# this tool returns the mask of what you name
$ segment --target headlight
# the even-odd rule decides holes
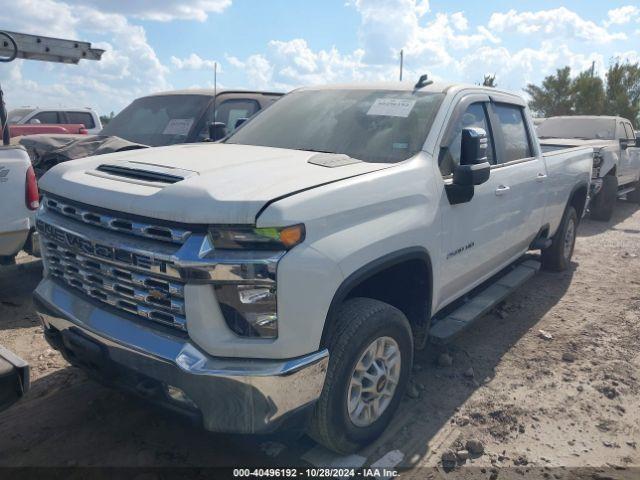
[[[277,338],[278,334],[277,303],[276,285],[246,284],[224,284],[215,286],[216,296],[227,325],[233,332],[242,337],[265,338]]]
[[[215,249],[276,250],[290,249],[304,241],[305,235],[305,230],[304,225],[300,224],[292,226],[280,228],[271,227],[267,228],[259,228],[251,226],[214,226],[210,228],[210,232],[214,247]]]

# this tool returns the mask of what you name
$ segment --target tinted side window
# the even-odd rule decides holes
[[[498,122],[496,128],[501,130],[505,150],[503,162],[507,162],[532,157],[531,144],[525,124],[523,112],[522,108],[517,106],[504,104],[495,104],[494,108]]]
[[[445,176],[452,174],[456,166],[460,164],[462,133],[463,128],[471,127],[482,128],[487,133],[488,143],[487,157],[490,164],[495,164],[494,148],[493,141],[485,108],[484,103],[475,103],[470,105],[462,116],[458,119],[453,139],[447,147],[443,155],[440,156],[439,164],[442,175]]]
[[[54,124],[60,123],[58,117],[58,113],[50,111],[51,112],[41,112],[37,114],[29,120],[29,123]],[[34,120],[38,120],[35,123]]]
[[[73,124],[84,124],[85,128],[90,129],[95,128],[95,123],[93,117],[90,113],[84,112],[66,112],[67,120],[68,118],[68,123]]]

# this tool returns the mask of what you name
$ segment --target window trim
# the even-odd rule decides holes
[[[496,165],[503,166],[507,166],[534,160],[538,157],[537,151],[534,147],[534,143],[529,128],[527,118],[525,114],[525,107],[515,103],[510,103],[502,101],[495,101],[491,100],[491,122],[498,126],[501,124],[495,106],[502,105],[519,110],[524,128],[527,142],[529,149],[529,156],[508,161],[504,161],[506,150],[506,144],[503,133],[502,128],[496,128],[496,133],[495,137],[498,138],[500,149],[499,161],[496,162]]]

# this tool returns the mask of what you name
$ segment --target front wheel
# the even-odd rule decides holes
[[[309,431],[311,437],[326,447],[341,454],[351,453],[372,442],[384,431],[398,407],[408,382],[413,360],[413,339],[410,325],[404,314],[392,306],[376,300],[365,298],[355,298],[347,301],[340,307],[334,328],[329,337],[330,358],[324,388],[315,408]]]
[[[578,222],[578,217],[575,208],[569,205],[566,209],[557,232],[554,236],[550,247],[542,251],[542,266],[545,270],[556,271],[561,271],[565,270],[569,267],[573,253],[575,244]]]

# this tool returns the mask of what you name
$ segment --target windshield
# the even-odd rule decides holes
[[[163,96],[154,96],[137,99],[112,119],[106,127],[101,131],[101,135],[117,136],[133,142],[151,146],[162,146],[181,143],[185,143],[191,131],[198,124],[204,110],[213,98],[205,95],[165,95]]]
[[[571,118],[561,117],[555,118],[548,118],[537,127],[537,133],[540,138],[565,138],[594,139],[613,140],[615,137],[615,119],[605,118],[583,118],[575,117]]]
[[[8,112],[7,117],[7,123],[10,124],[16,124],[28,114],[34,110],[32,109],[15,109]]]
[[[407,159],[421,150],[436,113],[445,94],[404,91],[370,90],[329,90],[298,91],[285,96],[268,109],[261,113],[225,141],[229,143],[344,154],[353,158],[369,162],[397,162]]]

